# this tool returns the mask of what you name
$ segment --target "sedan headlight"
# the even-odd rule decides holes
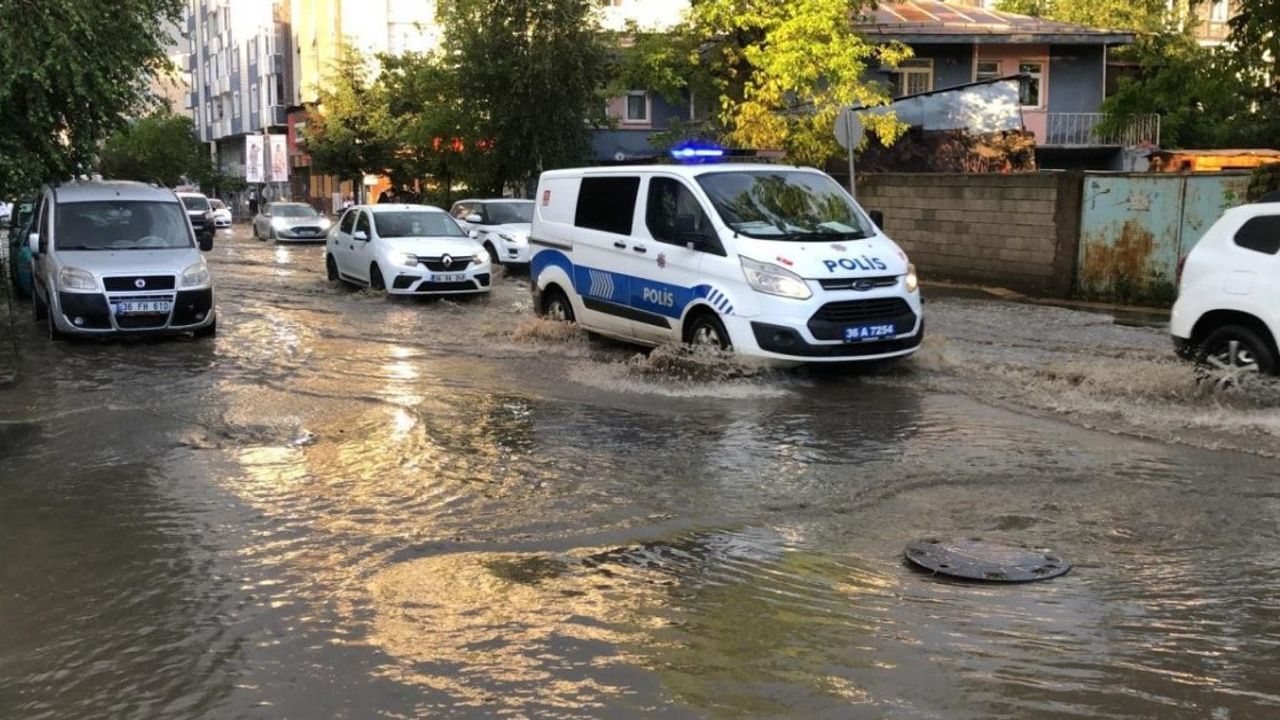
[[[327,218],[320,218],[320,227],[323,229],[328,229],[332,225],[331,221]]]
[[[188,267],[182,272],[181,279],[181,283],[182,287],[198,287],[208,284],[210,276],[206,263],[201,262]]]
[[[286,218],[282,217],[275,217],[277,218],[272,218],[271,223],[272,227],[276,229],[283,229],[288,226],[288,222]]]
[[[94,276],[90,273],[84,270],[72,267],[65,267],[59,272],[58,281],[60,288],[68,290],[85,290],[92,291],[98,289]]]
[[[517,244],[523,241],[523,237],[522,236],[510,233],[499,233],[498,237],[504,241]]]
[[[389,258],[393,264],[408,266],[415,266],[419,263],[419,259],[415,254],[398,251],[389,251]]]
[[[812,291],[804,280],[796,274],[782,267],[742,257],[741,262],[744,274],[750,286],[757,291],[767,294],[803,300],[812,297]]]
[[[914,264],[908,264],[908,269],[905,278],[906,290],[909,292],[915,292],[919,286],[918,276]]]

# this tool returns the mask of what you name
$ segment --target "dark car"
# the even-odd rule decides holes
[[[32,287],[31,268],[31,256],[27,242],[35,203],[33,199],[27,198],[14,203],[8,222],[8,268],[13,286],[19,294],[25,297],[30,296]]]
[[[198,193],[179,192],[178,196],[185,207],[193,228],[197,237],[202,244],[209,243],[211,244],[216,231],[213,209],[207,197]]]

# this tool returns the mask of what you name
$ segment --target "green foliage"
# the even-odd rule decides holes
[[[169,111],[161,111],[144,117],[113,133],[104,143],[100,154],[99,171],[104,177],[135,180],[157,179],[169,187],[181,184],[184,179],[195,180],[205,172],[209,162],[204,146],[196,139],[194,124],[190,117],[176,115]]]
[[[1280,164],[1272,164],[1259,167],[1252,172],[1245,199],[1249,202],[1254,202],[1266,194],[1274,192],[1280,192]]]
[[[347,43],[338,59],[328,70],[316,91],[317,99],[315,108],[308,115],[304,139],[315,170],[358,182],[365,174],[381,174],[389,168],[399,143],[384,86],[373,81],[370,60]]]
[[[819,165],[839,150],[833,137],[834,118],[843,107],[883,105],[891,101],[886,87],[865,79],[868,70],[884,64],[893,65],[911,55],[903,45],[874,46],[857,35],[850,20],[864,5],[856,0],[794,0],[782,4],[773,0],[704,0],[694,3],[686,20],[668,35],[639,37],[623,61],[624,75],[633,87],[653,87],[671,100],[681,94],[698,98],[715,97],[719,106],[711,122],[697,129],[695,134],[710,134],[742,147],[783,148],[794,161]],[[892,142],[904,129],[892,115],[867,115],[862,120],[883,142]]]
[[[88,169],[101,141],[122,125],[124,116],[135,115],[154,102],[148,90],[150,78],[168,63],[164,53],[168,22],[177,22],[186,3],[182,0],[0,0],[0,109],[5,115],[0,124],[0,196],[23,190],[46,180],[64,177]]]
[[[1186,2],[1175,3],[1172,11],[1167,0],[1002,0],[996,7],[1001,11],[1074,23],[1097,28],[1119,29],[1143,32],[1159,32],[1170,26],[1175,14],[1186,11]]]

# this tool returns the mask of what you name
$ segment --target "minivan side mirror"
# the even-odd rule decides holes
[[[867,213],[877,229],[883,229],[884,225],[884,216],[882,211],[876,210],[872,210]]]
[[[40,245],[40,237],[39,233],[30,233],[28,236],[28,246],[33,254],[39,254],[41,250]]]
[[[200,236],[198,239],[198,243],[199,249],[203,252],[208,252],[212,250],[214,239],[212,235]]]
[[[469,223],[478,224],[483,224],[483,218],[478,214],[472,214],[466,216],[465,221]]]
[[[362,230],[356,230],[352,236],[354,240],[363,241],[368,241],[369,237],[366,231]]]

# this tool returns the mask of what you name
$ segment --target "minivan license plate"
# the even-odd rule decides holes
[[[171,302],[167,301],[128,301],[114,304],[114,314],[121,315],[152,314],[168,314],[171,309]]]
[[[896,324],[872,324],[866,325],[844,326],[844,342],[858,342],[881,339],[896,335]]]
[[[431,282],[438,283],[445,283],[464,282],[466,279],[466,274],[455,273],[453,274],[433,274],[431,278]]]

